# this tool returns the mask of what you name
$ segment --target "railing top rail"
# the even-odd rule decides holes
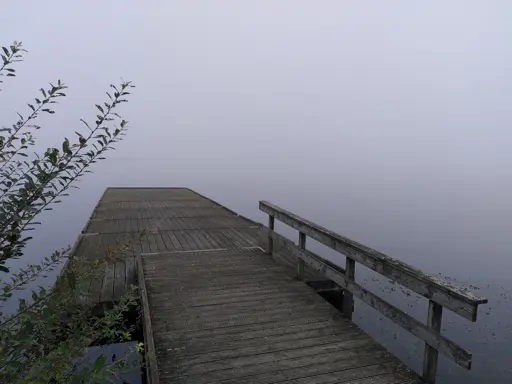
[[[344,254],[367,267],[444,306],[458,314],[472,321],[476,321],[477,305],[489,302],[486,298],[480,297],[461,287],[456,286],[424,272],[407,264],[343,236],[266,201],[260,201],[260,210],[270,215],[325,245]]]

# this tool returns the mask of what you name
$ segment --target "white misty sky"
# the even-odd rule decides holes
[[[188,185],[256,218],[258,198],[272,200],[374,246],[433,270],[451,254],[455,271],[457,260],[470,260],[471,268],[488,268],[479,256],[492,244],[498,271],[509,262],[507,226],[512,212],[509,202],[512,192],[510,143],[512,122],[511,37],[512,1],[299,1],[101,1],[91,1],[11,2],[0,14],[1,44],[22,39],[28,51],[25,62],[18,66],[18,78],[5,83],[0,98],[0,124],[15,122],[14,109],[21,110],[43,84],[61,78],[69,85],[68,96],[57,108],[57,115],[41,118],[45,135],[39,135],[41,147],[60,144],[62,138],[80,127],[79,118],[94,119],[94,104],[102,101],[109,84],[123,78],[133,80],[138,87],[121,113],[133,126],[127,138],[66,207],[68,214],[62,220],[70,243],[106,185]],[[418,251],[429,257],[414,258]]]

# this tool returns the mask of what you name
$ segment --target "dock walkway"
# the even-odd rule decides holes
[[[351,258],[347,258],[347,269],[335,266],[306,250],[306,235],[320,237],[306,227],[312,223],[301,221],[299,247],[273,231],[274,218],[293,226],[288,211],[274,212],[277,207],[261,201],[260,209],[270,214],[269,228],[240,216],[203,196],[185,188],[108,188],[98,204],[79,241],[76,253],[80,255],[97,255],[100,249],[116,245],[139,236],[142,240],[132,255],[112,266],[93,290],[99,304],[118,300],[127,284],[136,284],[140,287],[149,381],[153,384],[259,383],[351,383],[355,384],[420,383],[420,378],[351,321],[351,311],[342,313],[311,288],[306,282],[317,279],[320,272],[344,291],[343,308],[351,308],[353,295],[365,301],[350,275]],[[436,332],[435,324],[419,325],[414,323],[408,330],[428,342],[424,376],[433,382],[438,349],[463,365],[470,356]],[[400,313],[397,322],[404,327],[403,320]],[[480,300],[468,295],[467,300]],[[358,262],[357,255],[349,253]]]

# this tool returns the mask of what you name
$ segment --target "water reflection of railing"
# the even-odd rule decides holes
[[[344,293],[343,304],[343,313],[347,318],[352,319],[354,296],[377,310],[403,328],[425,342],[425,350],[423,364],[423,379],[430,383],[434,383],[436,378],[438,355],[438,351],[466,369],[471,369],[472,356],[470,352],[459,346],[441,334],[442,311],[444,307],[473,322],[477,319],[478,305],[487,303],[487,299],[473,295],[471,292],[441,280],[404,263],[329,230],[265,201],[260,201],[260,210],[269,215],[268,236],[268,249],[271,254],[274,248],[274,244],[284,246],[297,258],[297,276],[303,279],[305,265],[323,274],[342,288]],[[429,299],[428,315],[426,324],[407,314],[355,282],[355,268],[356,262]],[[309,237],[346,256],[346,264],[343,268],[306,249],[306,237]],[[299,231],[298,245],[274,231],[275,219]]]

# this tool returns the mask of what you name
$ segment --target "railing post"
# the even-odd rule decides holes
[[[298,258],[297,263],[297,279],[302,280],[304,279],[304,269],[305,263],[303,259],[302,258]],[[303,232],[299,232],[299,248],[303,250],[305,250],[306,246],[306,236]]]
[[[274,243],[273,242],[273,238],[270,233],[268,237],[268,252],[271,256],[273,253],[273,248]],[[274,216],[269,215],[268,227],[272,232],[274,229],[274,224],[275,220]]]
[[[353,294],[347,290],[343,290],[343,316],[351,320],[352,319],[352,315],[354,308],[354,303]],[[347,283],[355,280],[355,267],[356,261],[347,256],[346,259],[345,276],[345,280]]]
[[[434,384],[436,380],[437,367],[438,357],[438,351],[431,346],[425,343],[424,359],[423,364],[423,379],[429,384]],[[439,334],[441,330],[442,316],[442,312],[443,306],[431,300],[429,300],[429,305],[427,322],[427,326]]]

